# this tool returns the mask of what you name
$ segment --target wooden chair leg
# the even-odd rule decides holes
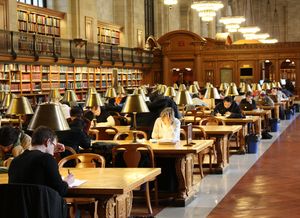
[[[209,156],[209,165],[210,173],[212,173],[212,159],[213,151],[214,150],[210,149]]]
[[[155,206],[158,207],[158,186],[157,179],[154,180],[154,187],[155,185],[154,189],[155,188],[154,192],[155,196]]]
[[[146,190],[145,191],[146,197],[146,201],[148,209],[149,214],[152,214],[152,209],[150,196],[149,189],[149,184],[147,181],[146,186]]]
[[[199,167],[200,177],[203,178],[204,177],[202,163],[203,163],[202,159],[202,155],[200,151],[198,154],[198,161]]]

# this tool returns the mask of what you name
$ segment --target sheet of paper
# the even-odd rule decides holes
[[[75,179],[74,182],[69,185],[71,187],[77,187],[81,185],[86,182],[87,182],[87,180],[83,180]]]

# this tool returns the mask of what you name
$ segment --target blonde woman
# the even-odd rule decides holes
[[[152,138],[155,139],[169,139],[175,141],[179,141],[180,139],[180,122],[174,115],[174,111],[171,107],[167,107],[160,113],[160,117],[156,119],[153,130],[152,134]]]

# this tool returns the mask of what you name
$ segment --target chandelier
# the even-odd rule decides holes
[[[264,40],[268,38],[269,37],[271,36],[267,33],[246,33],[242,35],[244,36],[246,40]]]
[[[166,5],[173,6],[171,5],[176,5],[178,1],[176,0],[164,0],[164,4]]]
[[[278,42],[278,40],[276,39],[268,38],[270,39],[265,39],[259,40],[260,42],[268,44],[273,44]]]
[[[240,27],[240,24],[243,22],[245,22],[245,18],[242,16],[228,16],[226,17],[221,17],[219,21],[219,22],[224,24],[226,29],[229,31],[227,32],[237,32]]]
[[[199,17],[201,17],[202,21],[212,21],[213,19],[216,15],[216,11],[224,7],[224,6],[221,1],[194,1],[191,6],[191,8],[197,10],[198,12]]]
[[[256,33],[260,31],[260,28],[255,26],[249,26],[247,27],[243,27],[239,28],[239,32],[244,33],[242,34],[252,33]]]

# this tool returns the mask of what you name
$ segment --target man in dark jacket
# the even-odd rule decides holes
[[[255,100],[253,100],[252,92],[247,92],[246,94],[246,98],[241,100],[240,104],[240,108],[241,110],[250,111],[256,109],[256,104]]]
[[[236,102],[234,102],[232,98],[228,96],[224,98],[223,102],[218,103],[214,110],[214,115],[218,116],[222,115],[222,116],[226,115],[231,118],[241,118],[242,116],[241,111],[239,107]]]

